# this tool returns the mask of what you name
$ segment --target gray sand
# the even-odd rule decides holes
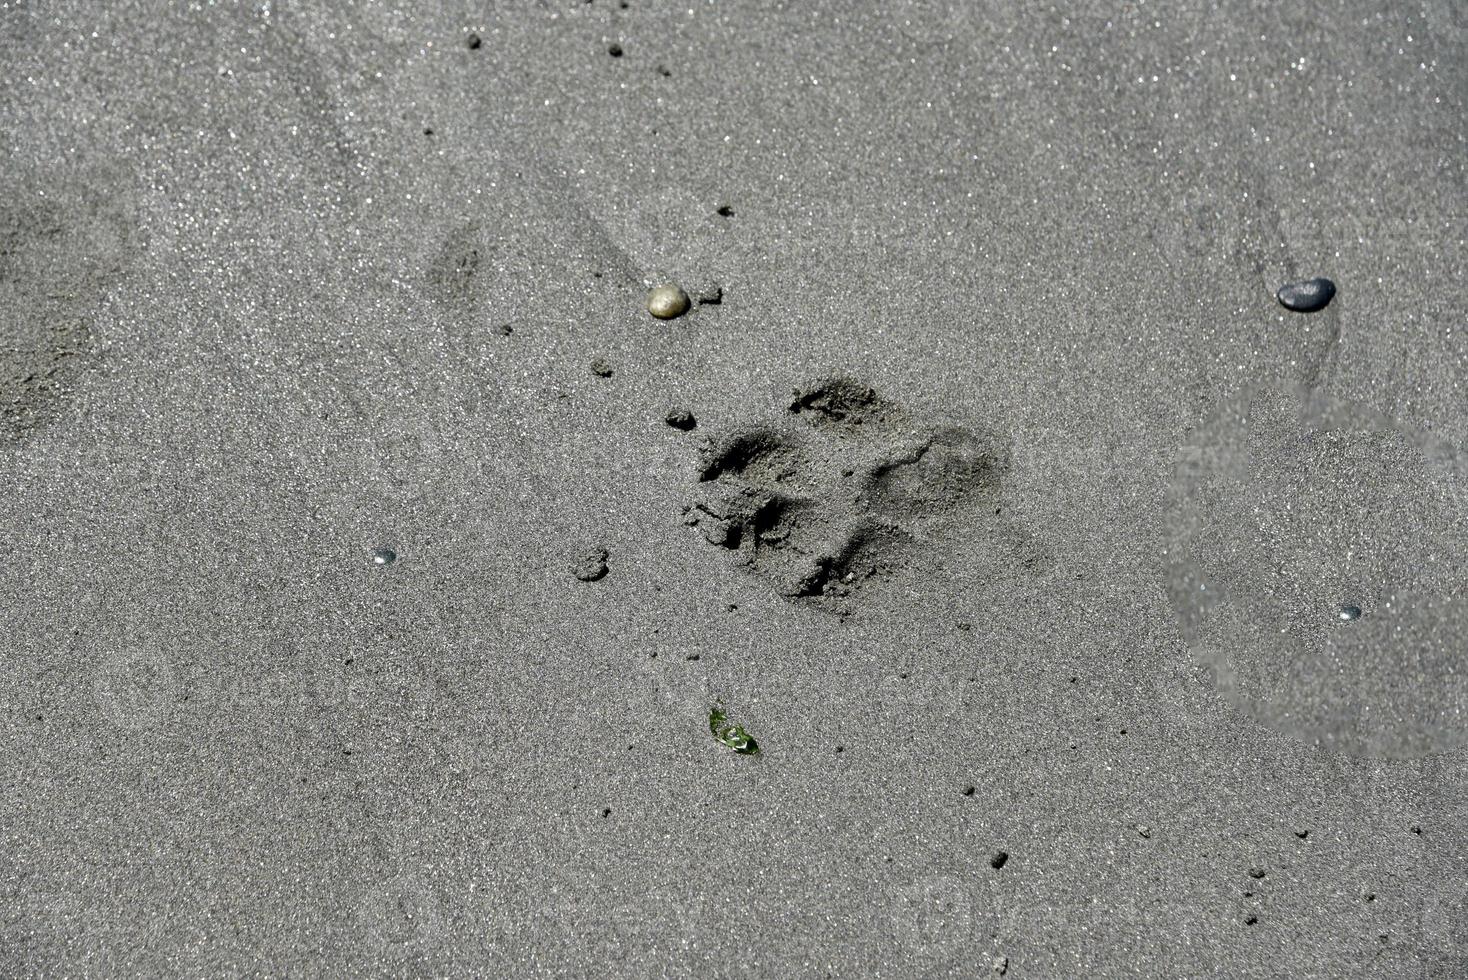
[[[1315,524],[1261,514],[1234,464],[1206,455],[1240,389],[1299,385],[1452,448],[1465,446],[1468,15],[1460,2],[1211,5],[1208,13],[840,0],[100,3],[0,1],[0,288],[5,664],[0,680],[0,975],[335,975],[1460,977],[1468,974],[1468,793],[1462,599],[1445,595],[1468,554],[1468,481],[1456,449],[1426,464],[1367,423],[1320,436],[1285,410],[1249,430],[1293,469],[1269,501],[1315,500]],[[789,405],[830,377],[856,378],[883,399],[876,431],[839,432]],[[1273,299],[1280,284],[1318,274],[1339,286],[1324,312],[1291,314]],[[780,432],[774,452],[700,480],[719,448],[748,430]],[[709,735],[708,710],[720,701],[763,751],[739,756]],[[685,522],[708,501],[751,536],[732,549]],[[649,286],[678,281],[696,303],[667,323],[644,311]],[[737,508],[787,491],[808,502],[770,525]],[[1355,544],[1344,536],[1373,500],[1393,502],[1392,519]],[[1373,634],[1312,621],[1354,600]],[[601,547],[608,574],[585,582],[573,571]],[[1385,612],[1399,580],[1415,589],[1400,621]],[[674,406],[697,417],[691,431],[664,422]],[[1340,674],[1321,650],[1362,655]],[[1200,606],[1197,584],[1229,590]]]

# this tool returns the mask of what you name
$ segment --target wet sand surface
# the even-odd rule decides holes
[[[6,668],[0,675],[0,974],[13,975],[1456,977],[1468,974],[1468,620],[1458,584],[1468,579],[1467,265],[1468,13],[1457,1],[1215,4],[1209,11],[833,0],[244,3],[21,3],[0,1],[0,449]],[[1287,310],[1276,292],[1321,275],[1337,290],[1322,310]],[[666,321],[647,314],[648,289],[665,282],[686,290],[689,312]]]

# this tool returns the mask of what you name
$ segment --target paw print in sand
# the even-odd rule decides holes
[[[915,564],[934,539],[934,531],[948,519],[964,513],[993,521],[1003,477],[1009,467],[1009,446],[995,434],[962,426],[925,424],[866,384],[848,377],[831,377],[796,391],[782,418],[739,428],[710,440],[704,445],[695,500],[687,509],[686,522],[698,528],[709,543],[736,552],[740,564],[772,581],[781,595],[845,615],[869,588]]]

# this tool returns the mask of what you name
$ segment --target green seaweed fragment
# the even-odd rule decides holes
[[[721,706],[717,705],[710,710],[709,719],[709,729],[717,740],[737,753],[745,755],[760,755],[760,750],[758,743],[742,726],[728,722],[727,715]]]

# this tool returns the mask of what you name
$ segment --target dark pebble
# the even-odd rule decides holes
[[[611,377],[613,373],[613,367],[605,358],[597,357],[591,363],[590,368],[592,373],[597,376],[604,378]]]
[[[1329,279],[1322,276],[1284,285],[1278,291],[1276,295],[1279,302],[1286,308],[1296,312],[1307,313],[1316,312],[1325,308],[1332,300],[1336,291],[1335,284]]]
[[[609,558],[609,552],[606,548],[598,547],[587,551],[573,568],[573,573],[577,579],[586,582],[599,580],[608,573],[607,559]]]
[[[474,50],[478,50],[482,45],[482,40],[477,33],[470,33],[466,39],[466,44],[469,49]]]
[[[999,851],[991,858],[990,864],[995,870],[1003,868],[1009,859],[1007,852]]]
[[[964,788],[963,793],[964,797],[971,797],[975,795],[976,791],[976,787],[972,785],[969,785]]]
[[[697,423],[695,417],[688,409],[675,408],[669,410],[665,417],[666,424],[681,431],[688,431],[694,429]]]
[[[618,44],[614,43],[608,46],[608,54],[614,58],[620,58],[624,54],[622,47]]]
[[[1251,878],[1257,879],[1261,879],[1266,876],[1266,872],[1263,868],[1251,868],[1248,873]]]

